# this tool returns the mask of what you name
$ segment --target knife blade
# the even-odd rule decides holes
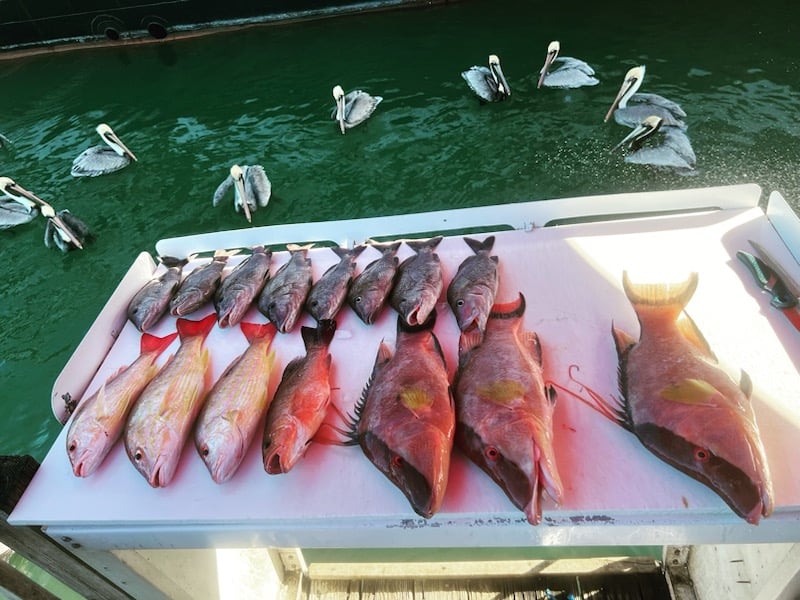
[[[737,251],[737,257],[748,269],[761,289],[769,293],[771,297],[770,303],[772,307],[782,312],[783,314],[796,330],[800,331],[800,306],[798,306],[798,297],[790,287],[796,283],[787,275],[789,283],[780,275],[786,272],[781,268],[780,272],[772,266],[777,264],[771,256],[759,245],[751,240],[753,246],[765,259],[758,257],[744,251]]]

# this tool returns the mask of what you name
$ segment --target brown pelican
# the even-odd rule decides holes
[[[0,177],[0,191],[32,211],[36,209],[47,219],[44,241],[48,249],[52,243],[64,252],[73,248],[83,249],[83,241],[90,235],[88,227],[79,219],[71,215],[68,210],[63,210],[56,213],[52,206],[31,192],[15,183],[10,177]]]
[[[74,177],[88,176],[92,177],[111,173],[123,168],[129,164],[131,160],[138,161],[136,157],[125,145],[107,124],[102,123],[95,129],[106,145],[100,145],[89,148],[79,155],[73,162],[71,173]]]
[[[493,54],[489,56],[488,68],[483,66],[474,66],[467,70],[460,73],[469,86],[482,101],[489,102],[494,102],[503,100],[511,95],[511,91],[503,73],[498,56]]]
[[[261,165],[241,165],[235,164],[230,168],[230,174],[218,187],[213,196],[213,205],[217,206],[232,185],[234,186],[234,207],[237,212],[242,208],[248,221],[251,222],[251,211],[255,211],[259,207],[266,207],[271,197],[271,183]]]
[[[537,87],[568,88],[574,88],[588,86],[593,86],[599,84],[599,80],[594,77],[595,72],[585,61],[570,57],[558,57],[561,44],[557,41],[553,41],[549,44],[544,65],[541,69]],[[552,64],[560,64],[559,68],[551,72],[547,71]]]
[[[342,134],[345,134],[346,129],[352,128],[361,123],[371,116],[377,106],[383,99],[381,96],[373,96],[361,90],[355,90],[345,94],[342,86],[336,85],[333,89],[332,93],[336,103],[331,116],[338,122]]]
[[[675,127],[685,129],[687,124],[681,119],[687,115],[678,104],[656,94],[644,93],[636,93],[642,83],[645,73],[645,66],[641,65],[631,68],[627,73],[623,83],[614,101],[606,114],[604,121],[608,120],[613,112],[616,123],[629,127],[637,127],[647,116],[654,115],[662,118],[664,126]],[[628,107],[629,102],[634,105]]]
[[[682,129],[675,127],[665,126],[662,117],[652,115],[647,117],[627,136],[613,148],[612,152],[627,144],[628,152],[625,157],[625,162],[637,164],[646,164],[658,167],[674,169],[679,172],[686,173],[693,171],[696,163],[696,157],[688,137]],[[654,137],[658,133],[662,134],[661,139],[656,142]]]
[[[38,210],[34,207],[30,207],[19,202],[15,199],[8,196],[4,196],[0,198],[0,230],[8,229],[18,225],[27,223],[35,219],[38,214]]]
[[[12,147],[12,143],[10,139],[0,133],[0,149]]]

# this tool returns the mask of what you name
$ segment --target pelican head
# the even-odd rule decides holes
[[[498,89],[498,93],[502,94],[506,96],[510,96],[511,92],[510,88],[504,76],[500,63],[499,57],[492,53],[489,57],[489,69]]]
[[[658,132],[663,123],[663,118],[654,115],[651,115],[642,120],[640,124],[610,151],[613,152],[627,143],[629,143],[629,149],[634,151],[639,149],[645,141]]]
[[[627,72],[625,78],[615,99],[604,118],[606,123],[616,108],[622,109],[626,108],[628,99],[637,91],[642,84],[645,73],[645,66],[641,65],[632,68]]]
[[[0,177],[0,191],[26,207],[29,211],[48,204],[36,196],[36,195],[15,183],[14,180],[8,177]]]
[[[345,94],[343,88],[339,85],[335,85],[332,92],[336,103],[336,113],[335,118],[338,123],[342,134],[345,134],[346,127],[345,124]]]
[[[251,222],[251,213],[245,189],[244,175],[244,171],[240,165],[234,164],[230,170],[230,176],[233,178],[235,187],[235,196],[234,203],[238,211],[238,204],[241,204],[248,222]]]
[[[538,81],[537,88],[541,88],[545,77],[551,64],[557,57],[560,50],[560,42],[556,41],[552,41],[548,46],[545,62],[540,72],[540,76]]]
[[[127,157],[134,161],[139,161],[136,157],[127,147],[114,132],[109,125],[102,123],[95,128],[97,132],[106,144],[112,148],[118,155]]]

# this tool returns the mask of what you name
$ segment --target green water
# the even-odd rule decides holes
[[[98,238],[83,251],[66,255],[44,248],[42,219],[0,234],[3,262],[0,280],[0,406],[3,418],[0,454],[30,454],[41,461],[60,430],[49,402],[52,383],[134,258],[164,237],[249,226],[229,202],[212,208],[212,194],[232,163],[263,164],[272,180],[274,196],[268,209],[255,214],[254,225],[327,220],[593,194],[695,187],[753,182],[782,192],[795,206],[800,197],[800,52],[797,45],[800,8],[790,1],[770,3],[770,11],[705,2],[638,3],[619,12],[600,2],[571,5],[567,14],[547,3],[518,0],[476,0],[435,7],[247,29],[196,39],[0,61],[0,131],[16,142],[13,151],[0,151],[0,171],[59,208],[68,208],[91,226]],[[677,100],[688,113],[689,134],[698,158],[698,174],[684,177],[627,164],[607,151],[629,131],[602,120],[629,66],[647,64],[643,89]],[[101,120],[109,123],[141,160],[116,174],[78,181],[68,174],[73,157],[99,140],[93,130]],[[535,78],[550,39],[560,39],[563,54],[583,58],[594,66],[602,83],[594,88],[567,91],[535,89]],[[386,98],[370,121],[342,136],[330,118],[332,85],[360,87]],[[465,67],[485,63],[490,52],[499,54],[514,95],[505,103],[480,106],[458,74]]]

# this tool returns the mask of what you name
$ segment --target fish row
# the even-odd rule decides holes
[[[405,243],[416,252],[401,263],[397,257],[400,241],[373,245],[381,251],[381,256],[368,265],[356,276],[356,260],[367,246],[361,245],[348,249],[332,247],[339,261],[326,270],[316,282],[312,282],[312,264],[307,252],[311,246],[287,245],[291,257],[270,277],[272,251],[262,246],[252,248],[251,254],[223,277],[223,271],[228,260],[235,252],[217,251],[209,262],[195,268],[183,279],[182,272],[189,259],[161,258],[167,271],[146,283],[129,302],[127,314],[132,323],[143,332],[153,327],[168,311],[177,318],[187,315],[213,301],[221,327],[236,326],[253,303],[283,334],[292,331],[303,309],[318,321],[334,319],[346,301],[364,323],[371,325],[388,302],[411,326],[424,322],[437,303],[444,287],[440,260],[435,250],[443,237],[439,236],[426,240],[412,240]],[[473,327],[483,330],[498,287],[497,256],[490,256],[495,237],[490,236],[482,241],[464,238],[474,253],[462,262],[447,289],[447,297],[461,329]]]
[[[345,444],[358,444],[368,459],[406,496],[414,511],[427,518],[437,513],[446,492],[452,448],[456,447],[495,481],[532,524],[540,523],[543,491],[558,503],[564,494],[554,449],[553,417],[558,389],[577,397],[631,433],[657,457],[714,490],[740,516],[753,524],[772,513],[774,498],[770,473],[751,402],[752,384],[744,374],[738,385],[720,366],[699,329],[683,310],[697,287],[697,274],[680,284],[632,284],[623,273],[623,289],[642,327],[638,339],[614,326],[611,331],[616,349],[619,378],[619,396],[609,401],[573,376],[579,365],[571,366],[568,378],[589,395],[588,399],[544,377],[542,346],[536,333],[522,329],[526,301],[521,292],[513,303],[493,304],[484,328],[470,327],[460,332],[456,375],[450,383],[441,346],[432,329],[437,315],[433,309],[424,321],[412,324],[399,314],[395,350],[380,342],[373,370],[351,415],[343,417]],[[126,422],[125,442],[129,457],[154,487],[169,483],[185,440],[198,414],[194,441],[216,482],[223,482],[235,472],[254,434],[257,410],[239,406],[246,399],[263,408],[272,361],[267,349],[276,329],[273,324],[257,326],[241,323],[251,346],[227,368],[202,403],[209,361],[202,342],[215,321],[213,313],[198,324],[179,318],[180,349],[145,388]],[[316,434],[330,403],[330,344],[336,322],[323,320],[316,329],[302,328],[307,357],[290,362],[268,410],[262,452],[266,472],[288,472]],[[126,373],[138,373],[139,386],[152,374],[154,357],[172,341],[169,337],[155,344],[145,333],[140,360],[78,406],[67,440],[75,475],[85,476],[92,471],[83,449],[76,423],[94,422],[95,439],[113,443],[111,421],[122,427],[108,398],[134,396]],[[274,406],[290,406],[276,411],[287,425],[282,435],[268,433]],[[314,396],[305,402],[279,399],[299,392]],[[247,332],[247,327],[259,327],[260,333]]]

